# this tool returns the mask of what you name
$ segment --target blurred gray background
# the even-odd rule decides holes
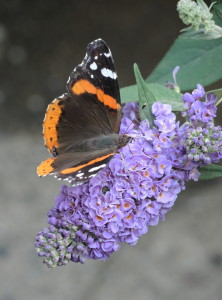
[[[106,262],[88,261],[83,265],[71,263],[69,265],[51,270],[46,268],[37,256],[33,245],[37,232],[47,225],[47,211],[53,206],[54,198],[58,193],[62,183],[52,178],[39,179],[35,172],[36,166],[49,155],[44,147],[41,134],[43,117],[48,103],[57,96],[64,93],[66,80],[74,66],[80,63],[85,54],[86,44],[99,37],[106,41],[112,50],[118,73],[121,87],[134,83],[132,64],[137,61],[144,77],[149,74],[170,46],[182,27],[176,12],[176,1],[155,0],[120,1],[64,1],[0,0],[0,159],[1,163],[0,174],[1,209],[0,214],[0,300],[52,299],[99,300],[119,299],[178,300],[192,299],[199,300],[222,300],[222,218],[221,179],[189,184],[186,191],[181,194],[172,210],[166,217],[166,221],[150,229],[148,234],[143,236],[135,247],[124,246]]]

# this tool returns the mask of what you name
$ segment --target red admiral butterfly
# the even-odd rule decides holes
[[[82,63],[73,70],[67,82],[67,93],[56,99],[48,106],[43,124],[43,136],[45,141],[45,145],[54,157],[48,159],[44,161],[38,166],[37,170],[38,176],[45,176],[53,173],[59,179],[67,179],[75,185],[81,184],[87,181],[105,166],[118,149],[126,145],[131,137],[124,135],[119,135],[121,116],[120,93],[112,55],[106,43],[101,39],[97,39],[88,45],[85,58]]]

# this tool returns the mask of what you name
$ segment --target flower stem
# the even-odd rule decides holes
[[[217,106],[222,102],[222,98],[220,98],[215,105],[216,106]]]

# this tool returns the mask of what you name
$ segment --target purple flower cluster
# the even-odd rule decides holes
[[[138,105],[134,103],[128,104],[123,108],[124,115],[121,125],[120,133],[129,135],[133,138],[125,147],[121,149],[104,169],[88,182],[80,186],[72,187],[62,186],[61,191],[48,215],[49,228],[41,231],[38,235],[36,241],[36,247],[39,254],[49,267],[65,264],[69,261],[79,262],[83,263],[87,258],[104,260],[120,248],[120,243],[127,243],[134,246],[140,237],[148,231],[149,226],[157,225],[160,220],[164,220],[166,214],[174,204],[179,192],[185,188],[185,181],[191,179],[197,180],[199,175],[197,167],[208,162],[200,154],[200,150],[213,161],[221,156],[221,128],[207,125],[213,122],[213,118],[216,114],[215,99],[214,95],[207,95],[205,101],[201,101],[205,93],[200,85],[197,89],[191,94],[185,93],[184,98],[187,111],[183,115],[188,119],[186,123],[181,126],[177,121],[170,105],[157,102],[152,105],[152,112],[155,118],[153,127],[151,129],[147,120],[140,122],[138,116]],[[198,152],[199,160],[194,157]],[[204,151],[205,147],[212,152]],[[211,141],[211,145],[207,141],[207,137]],[[210,134],[213,134],[213,143]],[[203,145],[199,141],[204,141]]]
[[[184,135],[181,141],[182,145],[185,147],[187,159],[194,162],[199,166],[213,163],[217,162],[221,159],[222,155],[222,130],[221,126],[214,126],[214,117],[216,117],[216,113],[217,109],[215,105],[216,100],[216,96],[212,93],[206,94],[203,87],[201,85],[197,85],[197,88],[191,93],[185,93],[183,98],[185,103],[185,107],[186,111],[183,112],[183,116],[187,118],[187,121],[184,125],[182,129],[184,131]],[[206,101],[202,101],[203,98]]]

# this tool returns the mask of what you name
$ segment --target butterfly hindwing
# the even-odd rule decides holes
[[[105,167],[105,166],[115,153],[108,150],[104,149],[103,150],[99,150],[91,152],[64,153],[56,157],[50,158],[44,161],[39,165],[37,169],[37,173],[41,176],[47,176],[45,175],[55,174],[57,179],[68,179],[71,183],[74,179],[76,185],[83,183],[96,175],[99,171]]]

